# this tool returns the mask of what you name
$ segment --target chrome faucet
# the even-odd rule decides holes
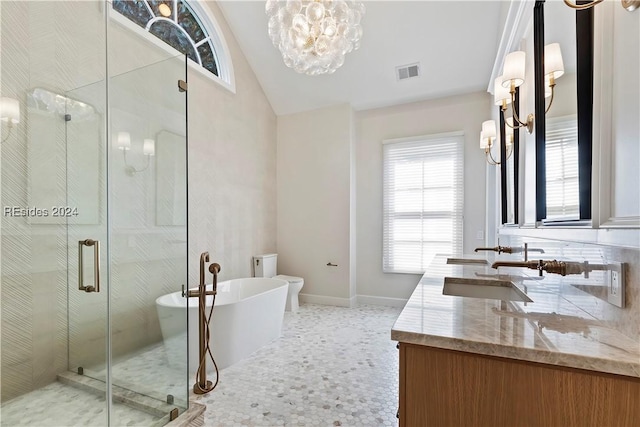
[[[588,276],[588,272],[595,270],[608,270],[608,265],[589,264],[588,261],[580,262],[569,262],[553,260],[541,260],[534,261],[497,261],[492,264],[492,268],[496,269],[500,267],[517,267],[538,270],[539,276],[543,276],[543,271],[550,273],[559,274],[563,276],[574,274],[584,274],[586,279]]]

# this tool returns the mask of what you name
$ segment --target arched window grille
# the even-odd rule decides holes
[[[191,60],[216,76],[222,78],[229,83],[229,79],[221,73],[221,66],[219,53],[215,44],[219,37],[213,30],[211,25],[205,25],[205,17],[199,16],[187,0],[112,0],[112,8],[147,31],[182,53],[186,54]]]

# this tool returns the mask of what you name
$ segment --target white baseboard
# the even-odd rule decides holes
[[[353,307],[355,303],[355,297],[349,298],[343,298],[326,296],[320,295],[307,294],[299,293],[299,300],[302,302],[314,304],[327,305],[337,306],[344,307]]]
[[[357,295],[357,304],[378,305],[384,306],[399,307],[404,307],[409,299],[396,298],[386,297],[381,297],[365,295]]]
[[[321,295],[307,294],[300,293],[299,298],[300,302],[315,304],[345,307],[354,307],[361,304],[397,307],[404,307],[408,301],[407,299],[371,296],[365,295],[359,295],[349,298],[344,298],[325,296]]]

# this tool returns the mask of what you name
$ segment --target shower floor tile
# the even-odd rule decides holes
[[[106,408],[105,399],[96,395],[62,383],[56,382],[11,400],[3,404],[0,410],[0,425],[4,427],[23,426],[37,427],[106,426]],[[121,404],[114,403],[114,418],[111,425],[118,426],[150,426],[157,422],[158,418],[146,413]]]
[[[221,371],[219,384],[215,390],[204,396],[192,395],[192,399],[207,406],[205,416],[205,426],[274,426],[278,425],[313,426],[397,426],[396,412],[398,407],[398,351],[390,338],[390,330],[402,308],[367,306],[351,308],[303,304],[297,314],[286,313],[282,336],[249,357]]]

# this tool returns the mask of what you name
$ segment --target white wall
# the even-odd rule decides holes
[[[408,298],[419,280],[420,275],[398,274],[386,274],[382,272],[382,140],[463,130],[465,137],[464,162],[464,253],[472,252],[474,248],[483,244],[484,240],[476,240],[477,232],[485,230],[485,178],[487,166],[483,152],[479,147],[479,135],[481,123],[490,117],[492,109],[491,98],[483,92],[359,112],[356,116],[357,142],[356,151],[357,233],[357,295],[391,298]]]
[[[637,10],[630,13],[616,4],[603,4],[595,17],[594,124],[594,162],[600,160],[593,173],[599,172],[600,178],[594,189],[594,214],[599,216],[599,222],[604,227],[628,226],[640,228],[640,174],[639,170],[640,158],[640,87],[638,76],[640,72],[640,14]]]
[[[277,159],[278,211],[277,226],[278,258],[278,273],[304,277],[303,300],[314,302],[341,305],[350,305],[351,292],[350,219],[352,120],[353,114],[350,105],[340,105],[312,111],[278,117]],[[335,263],[337,267],[326,266],[328,262]]]
[[[189,72],[189,263],[191,283],[196,285],[198,260],[201,252],[210,251],[211,261],[221,264],[220,280],[252,276],[252,255],[276,251],[276,117],[259,83],[215,2],[207,2],[221,28],[230,51],[235,73],[236,93],[232,93],[199,73]]]

